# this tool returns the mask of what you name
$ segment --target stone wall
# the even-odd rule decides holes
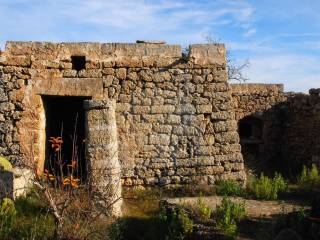
[[[227,81],[225,50],[224,45],[191,45],[188,57],[182,56],[181,46],[156,44],[47,43],[31,42],[8,42],[0,62],[1,83],[0,94],[0,154],[8,157],[13,164],[20,165],[37,166],[39,173],[43,170],[45,154],[44,144],[46,140],[45,131],[45,116],[41,96],[46,95],[75,96],[86,96],[94,100],[116,100],[116,122],[118,130],[119,156],[122,173],[123,185],[143,185],[168,184],[198,182],[212,185],[216,180],[225,178],[245,181],[243,163],[230,91]],[[85,69],[79,71],[72,69],[71,56],[86,56]]]
[[[280,162],[282,165],[281,154],[282,144],[281,139],[284,129],[284,122],[282,110],[287,99],[286,95],[283,91],[283,84],[232,84],[231,86],[232,98],[234,106],[236,119],[238,122],[238,126],[240,133],[240,140],[242,148],[242,153],[244,157],[245,164],[249,169],[258,171],[272,171],[278,168]],[[246,123],[248,128],[251,128],[252,133],[248,135],[241,133],[241,127],[246,126]]]
[[[239,125],[243,121],[257,119],[263,123],[262,130],[262,134],[260,139],[248,139],[240,134],[242,150],[244,161],[247,167],[254,170],[272,171],[277,170],[295,179],[303,164],[309,166],[315,162],[320,168],[320,126],[320,98],[318,89],[311,89],[310,94],[296,93],[283,93],[283,85],[265,84],[231,84],[232,99],[235,109],[235,115]]]
[[[294,94],[290,93],[287,94],[287,100],[284,108],[282,108],[283,130],[281,137],[281,141],[283,146],[281,153],[283,161],[282,168],[288,168],[291,175],[295,175],[300,170],[302,165],[310,166],[314,162],[320,169],[320,94],[320,89],[311,89],[308,94],[298,93]]]
[[[253,84],[230,84],[232,95],[232,100],[234,105],[235,117],[237,121],[245,117],[253,114],[259,116],[257,115],[262,115],[269,110],[279,103],[285,101],[286,97],[283,91],[283,84],[258,84],[253,83]]]

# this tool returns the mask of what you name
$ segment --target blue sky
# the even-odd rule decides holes
[[[307,92],[309,88],[320,87],[320,13],[320,0],[188,0],[98,0],[0,0],[0,45],[3,50],[6,40],[62,41],[134,42],[138,39],[165,40],[171,44],[180,44],[184,46],[193,43],[205,43],[207,36],[225,43],[233,58],[240,63],[246,59],[250,60],[250,66],[245,72],[250,82],[273,83],[285,83],[285,91],[296,91]]]

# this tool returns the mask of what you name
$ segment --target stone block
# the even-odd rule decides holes
[[[196,109],[194,105],[190,104],[186,104],[182,105],[178,105],[176,108],[176,113],[179,114],[194,114],[196,113]]]
[[[136,114],[146,114],[150,113],[150,106],[133,106],[132,109],[133,113]]]
[[[150,135],[149,140],[149,144],[156,145],[163,145],[167,146],[170,145],[170,135],[164,134],[159,134],[155,135]]]
[[[171,105],[160,105],[158,106],[151,106],[151,113],[154,114],[169,113],[173,113],[175,110],[175,106]]]
[[[180,124],[181,123],[181,119],[180,115],[168,115],[168,116],[165,120],[167,124],[174,125]]]
[[[202,113],[212,113],[212,109],[213,109],[211,104],[206,104],[208,105],[197,105],[196,107],[197,113],[201,114]]]

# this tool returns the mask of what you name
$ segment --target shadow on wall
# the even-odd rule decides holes
[[[311,89],[309,95],[303,94],[283,93],[285,97],[285,101],[274,103],[271,107],[264,111],[253,111],[238,121],[238,128],[242,150],[246,167],[258,173],[262,171],[269,173],[280,172],[287,177],[295,180],[303,165],[309,166],[314,163],[320,168],[320,89]]]
[[[263,132],[263,128],[264,122],[257,116],[247,116],[239,120],[238,125],[238,130],[240,138],[240,142],[242,149],[242,153],[245,160],[246,167],[254,171],[257,171],[263,167],[260,165],[261,161],[259,161],[261,145],[263,144],[262,136]]]

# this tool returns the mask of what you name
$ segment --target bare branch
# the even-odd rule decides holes
[[[230,50],[229,52],[228,50],[226,55],[227,61],[227,66],[228,80],[231,81],[236,81],[240,83],[244,83],[250,79],[243,74],[244,70],[250,67],[250,64],[249,59],[246,59],[243,63],[239,64],[237,64],[231,56]],[[207,43],[212,44],[216,44],[220,42],[220,40],[218,39],[214,39],[214,38],[210,36],[206,36],[205,39]]]

